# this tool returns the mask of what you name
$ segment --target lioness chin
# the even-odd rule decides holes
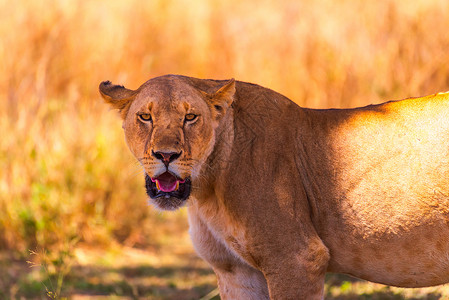
[[[149,80],[135,91],[106,82],[101,83],[100,92],[104,99],[121,113],[126,140],[131,151],[144,168],[147,193],[156,207],[165,210],[175,210],[187,204],[191,238],[198,254],[212,266],[217,276],[222,299],[322,299],[325,272],[340,272],[375,282],[404,287],[423,287],[449,282],[449,94],[440,94],[353,109],[314,110],[302,108],[276,92],[256,85],[232,80],[204,80],[182,76],[168,75]]]

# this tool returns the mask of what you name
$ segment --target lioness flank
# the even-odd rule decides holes
[[[425,287],[449,282],[449,93],[444,93],[352,109],[319,110],[302,108],[280,94],[257,85],[232,80],[206,80],[174,75],[167,75],[149,80],[134,91],[107,81],[100,84],[100,91],[105,101],[121,112],[126,141],[132,153],[144,168],[147,194],[155,206],[162,210],[174,210],[186,205],[188,209],[191,239],[198,254],[211,265],[217,275],[221,299],[323,299],[325,272],[344,273],[378,283],[403,287]]]

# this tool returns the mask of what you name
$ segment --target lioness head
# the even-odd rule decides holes
[[[168,75],[149,80],[136,90],[131,90],[107,81],[100,83],[100,92],[105,101],[120,111],[123,121],[123,127],[127,144],[133,154],[144,168],[145,174],[146,191],[152,201],[158,208],[166,210],[174,210],[183,205],[190,196],[192,184],[199,176],[203,166],[214,147],[216,136],[216,130],[231,104],[235,93],[235,83],[233,79],[225,82],[216,82],[215,87],[209,85],[201,86],[200,82],[194,82],[186,77]]]

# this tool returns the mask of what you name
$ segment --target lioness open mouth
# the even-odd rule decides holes
[[[173,197],[182,200],[186,200],[190,194],[191,183],[189,177],[183,180],[177,177],[171,173],[167,171],[157,177],[152,178],[146,174],[145,176],[146,190],[148,195],[153,199],[159,198],[161,197],[165,198],[169,198]]]

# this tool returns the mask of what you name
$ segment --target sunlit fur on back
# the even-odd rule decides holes
[[[324,274],[328,271],[345,273],[376,282],[405,287],[415,287],[441,284],[449,281],[449,188],[447,181],[449,174],[449,95],[440,94],[353,109],[335,110],[317,110],[301,108],[280,94],[256,85],[230,80],[204,80],[181,76],[167,75],[150,80],[134,91],[104,81],[99,87],[105,100],[121,112],[126,140],[131,151],[144,167],[148,191],[153,203],[161,209],[172,210],[187,204],[192,241],[199,255],[209,262],[217,275],[221,298],[227,299],[323,299]]]

